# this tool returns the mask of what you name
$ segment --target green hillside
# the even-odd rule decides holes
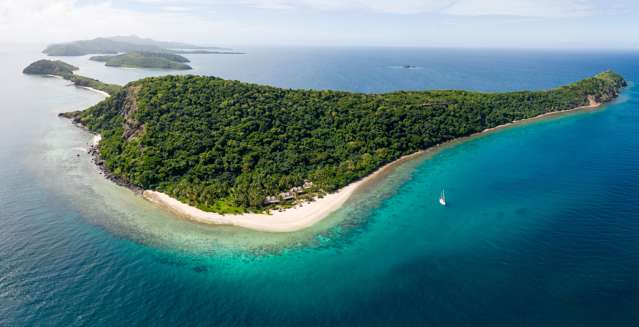
[[[129,84],[121,91],[91,108],[71,115],[77,121],[103,136],[100,151],[106,166],[114,175],[142,188],[159,190],[205,210],[220,212],[260,211],[265,208],[264,199],[309,181],[314,185],[310,192],[331,192],[367,175],[383,165],[400,157],[437,144],[516,120],[589,104],[589,98],[602,102],[612,101],[626,84],[621,76],[609,71],[578,82],[547,91],[526,91],[503,93],[484,93],[452,90],[447,91],[396,92],[384,94],[366,94],[331,91],[292,90],[199,76],[169,76],[143,79]]]
[[[72,75],[74,71],[79,69],[79,68],[59,60],[51,61],[53,60],[39,60],[26,67],[23,71],[24,74],[41,75],[50,75],[63,76],[61,77]]]
[[[176,54],[156,52],[132,52],[124,54],[112,56],[94,56],[90,58],[90,60],[102,62],[106,62],[106,66],[117,67],[155,68],[162,69],[168,69],[187,70],[192,68],[185,63],[190,61],[186,58]]]

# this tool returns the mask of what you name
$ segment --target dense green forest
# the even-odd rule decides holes
[[[74,71],[80,69],[77,67],[69,64],[59,60],[39,60],[34,62],[22,70],[24,74],[41,75],[53,75],[65,77],[66,76],[73,75]]]
[[[264,209],[264,199],[309,181],[313,183],[312,192],[331,192],[371,173],[379,167],[400,157],[451,139],[467,135],[516,120],[589,104],[589,97],[601,102],[613,100],[626,83],[621,76],[609,71],[578,82],[547,91],[526,91],[503,93],[484,93],[452,90],[447,91],[397,92],[382,94],[364,94],[332,91],[292,90],[199,76],[169,76],[144,79],[128,84],[121,92],[84,111],[71,114],[75,120],[103,136],[100,152],[107,168],[115,175],[142,188],[159,190],[205,210],[220,212],[260,211]]]
[[[153,58],[161,58],[176,62],[186,63],[190,61],[186,58],[176,54],[157,52],[134,52],[120,55],[94,56],[93,56],[88,59],[95,61],[104,62],[108,62],[113,59],[121,58],[125,55],[129,55],[130,56],[135,55],[140,57]]]
[[[172,69],[187,70],[192,68],[185,63],[190,61],[186,58],[177,54],[157,52],[132,52],[113,56],[94,56],[90,58],[90,60],[102,62],[106,62],[106,66],[117,67],[130,67],[149,68]]]
[[[39,60],[26,67],[22,72],[26,74],[37,75],[54,75],[59,76],[74,83],[77,86],[90,87],[107,93],[112,95],[120,91],[122,87],[118,85],[104,83],[98,80],[74,74],[74,71],[79,68],[59,60],[51,61],[53,60]]]

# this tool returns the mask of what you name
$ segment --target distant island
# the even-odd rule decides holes
[[[24,74],[37,75],[46,75],[57,76],[73,82],[76,86],[89,88],[103,92],[104,92],[110,95],[116,94],[121,88],[121,86],[112,84],[107,84],[94,79],[74,74],[74,72],[79,68],[59,60],[54,61],[42,59],[35,62],[26,67],[23,71]]]
[[[150,68],[186,70],[192,69],[193,68],[185,63],[190,61],[186,58],[177,54],[158,52],[132,52],[118,55],[106,56],[95,56],[88,58],[94,61],[105,62],[106,66],[117,67],[127,67]]]
[[[22,70],[24,74],[39,75],[53,75],[63,77],[70,75],[73,75],[74,71],[80,69],[77,67],[62,61],[58,60],[39,60],[34,62]]]
[[[627,82],[619,75],[609,71],[568,85],[545,91],[523,91],[503,93],[487,93],[460,91],[395,92],[384,94],[365,94],[333,91],[293,90],[200,76],[170,76],[147,78],[130,83],[113,96],[86,110],[63,114],[103,137],[98,149],[100,164],[121,183],[143,190],[146,198],[199,221],[234,224],[257,229],[276,231],[294,230],[319,219],[348,198],[358,180],[403,157],[445,142],[517,121],[577,108],[591,108],[614,99]],[[323,198],[303,207],[265,215],[270,209],[285,209],[323,195]],[[277,226],[267,224],[277,220]]]
[[[107,37],[97,38],[90,40],[83,40],[49,45],[42,52],[50,56],[79,56],[91,54],[113,54],[133,52],[155,52],[193,54],[241,54],[240,52],[236,52],[229,49],[217,47],[206,47],[177,42],[171,42],[157,41],[150,39],[133,36],[116,36],[112,37]]]

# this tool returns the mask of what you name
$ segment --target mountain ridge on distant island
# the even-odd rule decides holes
[[[154,46],[166,49],[180,49],[217,50],[232,50],[228,48],[219,47],[215,46],[202,46],[185,43],[181,42],[161,41],[154,40],[150,38],[145,38],[139,37],[135,35],[130,35],[128,36],[116,36],[108,37],[106,38],[115,41],[129,43],[134,44]]]
[[[150,52],[180,53],[201,54],[241,54],[238,52],[234,52],[229,49],[217,47],[201,46],[178,42],[157,41],[146,38],[141,38],[133,35],[129,36],[100,37],[89,40],[82,40],[48,45],[42,52],[50,56],[80,56],[90,54],[115,54],[120,53],[145,51]]]
[[[627,83],[619,74],[610,71],[547,91],[522,91],[502,93],[486,93],[455,90],[421,91],[402,91],[383,94],[371,94],[330,91],[284,89],[202,76],[168,76],[148,78],[129,83],[115,95],[86,110],[63,114],[102,136],[99,151],[101,162],[111,175],[135,187],[163,192],[181,201],[206,211],[225,213],[259,212],[272,207],[270,203],[277,202],[287,205],[296,200],[332,192],[373,173],[377,169],[404,156],[456,138],[467,136],[515,121],[611,101]]]

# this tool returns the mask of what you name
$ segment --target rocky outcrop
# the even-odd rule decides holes
[[[128,141],[141,135],[144,131],[144,126],[135,118],[135,114],[138,110],[137,101],[137,95],[141,87],[140,85],[136,85],[132,86],[129,86],[126,91],[127,92],[122,105],[120,114],[124,117],[124,128],[123,137]]]

